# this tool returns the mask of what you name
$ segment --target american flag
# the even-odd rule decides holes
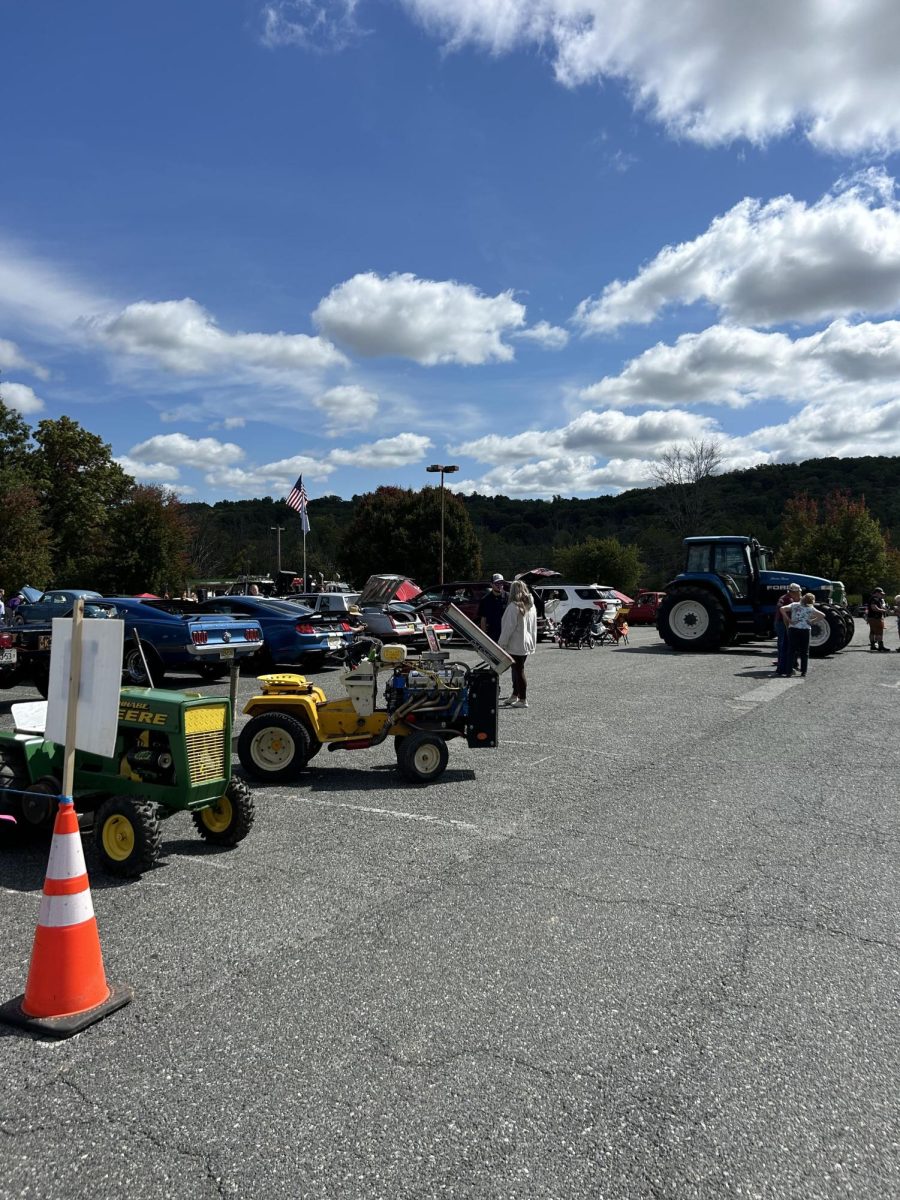
[[[286,500],[287,505],[299,513],[301,519],[303,533],[309,533],[308,504],[308,497],[300,475],[297,480]]]

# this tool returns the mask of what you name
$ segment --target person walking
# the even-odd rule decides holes
[[[527,684],[525,672],[527,657],[535,651],[537,637],[537,622],[535,605],[527,585],[519,579],[511,584],[509,602],[503,614],[498,644],[512,656],[512,694],[503,704],[508,707],[527,708]]]
[[[809,592],[804,594],[798,602],[794,602],[782,609],[782,617],[788,628],[789,646],[789,676],[794,674],[799,668],[800,677],[805,677],[807,672],[809,644],[812,624],[827,620],[823,612],[815,608],[815,595]]]
[[[897,618],[898,632],[898,636],[900,636],[900,593],[894,597],[893,610]],[[900,647],[899,645],[896,652],[900,653]]]
[[[479,603],[477,613],[480,627],[495,642],[499,641],[502,621],[507,604],[507,598],[504,591],[504,577],[500,573],[495,573],[492,578],[491,587],[482,597]]]
[[[800,600],[802,592],[800,585],[796,583],[791,583],[786,592],[777,600],[775,614],[775,628],[777,647],[776,676],[787,676],[790,672],[789,645],[788,627],[782,616],[782,610],[791,604]]]
[[[867,607],[867,618],[869,626],[869,651],[887,652],[884,643],[884,623],[888,610],[885,602],[883,589],[877,586],[871,593]]]

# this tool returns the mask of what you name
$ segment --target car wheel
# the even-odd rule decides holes
[[[296,780],[310,759],[310,738],[305,725],[287,713],[274,711],[252,718],[243,728],[238,740],[238,757],[243,767],[253,778],[274,783]]]
[[[123,658],[123,676],[126,683],[133,686],[145,687],[150,686],[161,686],[166,675],[161,661],[155,651],[147,645],[143,645],[143,659],[139,647],[134,644],[126,647]],[[150,674],[148,678],[148,669]]]

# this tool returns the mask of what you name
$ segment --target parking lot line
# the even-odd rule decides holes
[[[376,815],[384,815],[404,819],[433,823],[466,829],[476,832],[480,832],[479,827],[469,822],[453,819],[440,818],[432,815],[411,813],[403,811],[374,807],[363,806],[338,802],[332,802],[305,797],[295,797],[297,801],[321,807],[348,809],[354,811]]]
[[[754,688],[750,691],[742,693],[734,699],[742,703],[759,703],[773,700],[796,685],[798,680],[789,678],[774,678],[765,683]]]

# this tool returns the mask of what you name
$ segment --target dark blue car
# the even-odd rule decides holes
[[[349,621],[326,614],[313,613],[309,608],[291,601],[240,595],[224,595],[208,599],[197,606],[199,612],[252,618],[258,621],[263,633],[264,643],[259,660],[262,667],[267,670],[275,665],[301,665],[310,670],[320,669],[327,658],[339,653],[355,641],[357,636]]]

